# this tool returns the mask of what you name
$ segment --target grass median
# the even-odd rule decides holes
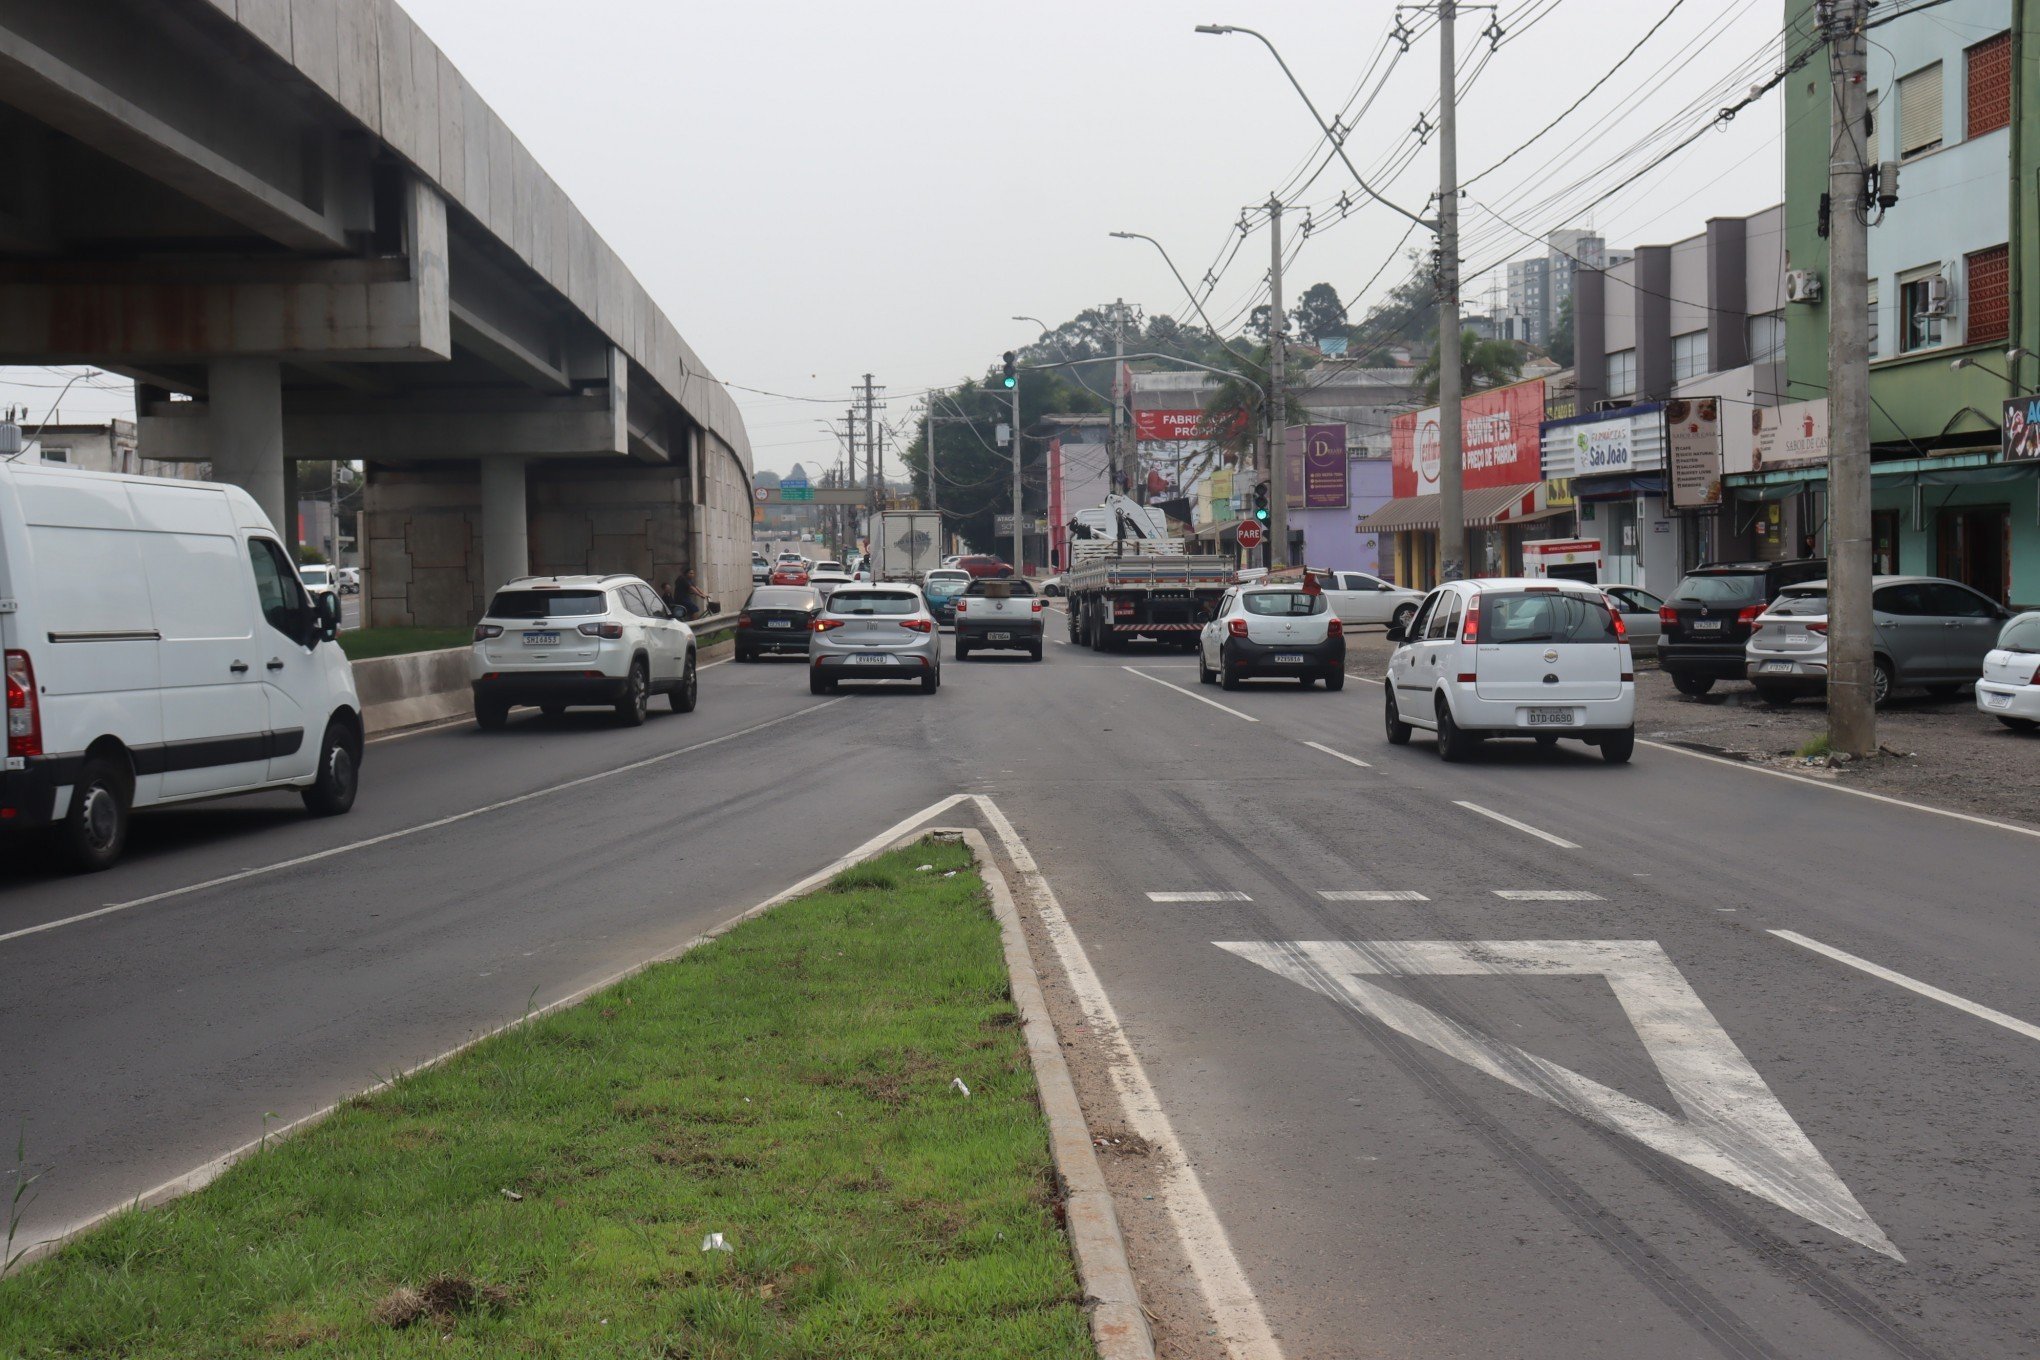
[[[323,1123],[240,1164],[207,1189],[158,1210],[127,1214],[0,1285],[0,1355],[157,1357],[495,1355],[771,1360],[781,1357],[1073,1357],[1093,1354],[1072,1261],[1058,1222],[1047,1139],[1006,976],[999,929],[963,846],[928,843],[847,870],[824,890],[777,908],[711,944],[347,1106]],[[730,1250],[703,1250],[713,1232]]]
[[[472,630],[468,628],[377,627],[343,630],[338,636],[339,645],[351,661],[468,646],[472,640]]]

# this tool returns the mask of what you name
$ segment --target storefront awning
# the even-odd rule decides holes
[[[1578,500],[1599,501],[1615,501],[1631,499],[1638,495],[1662,495],[1665,489],[1665,481],[1663,472],[1652,471],[1615,474],[1610,476],[1574,477],[1573,482],[1574,494]]]
[[[1949,454],[1905,459],[1883,459],[1872,462],[1872,474],[1875,481],[1909,480],[1921,485],[1958,485],[2025,480],[2040,475],[2040,462],[1999,462],[1994,451]],[[1829,469],[1823,464],[1746,473],[1731,474],[1723,479],[1726,490],[1736,498],[1748,500],[1777,500],[1827,482]]]
[[[1468,527],[1486,527],[1543,518],[1565,511],[1551,511],[1547,505],[1545,484],[1541,483],[1469,490],[1463,493],[1464,524]],[[1439,494],[1393,499],[1358,524],[1358,533],[1402,532],[1439,529],[1440,525]]]

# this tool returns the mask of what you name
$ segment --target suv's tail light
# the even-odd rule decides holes
[[[829,618],[817,618],[813,625],[814,631],[818,633],[824,633],[844,626],[845,620]]]
[[[1474,594],[1468,598],[1461,637],[1462,644],[1471,644],[1477,642],[1480,611],[1480,595]]]
[[[1766,612],[1767,606],[1760,604],[1744,606],[1737,614],[1737,621],[1740,626],[1752,626]]]
[[[502,636],[504,630],[500,626],[488,624],[478,624],[473,630],[473,640],[478,641],[490,640]]]
[[[1237,638],[1246,638],[1248,634],[1248,626],[1246,620],[1242,618],[1234,618],[1229,621],[1228,630],[1230,635]]]
[[[623,624],[612,622],[595,622],[580,625],[577,631],[586,636],[615,640],[622,638],[624,634]]]
[[[1343,636],[1343,628],[1342,621],[1334,615],[1328,621],[1328,637],[1338,638]]]
[[[1044,601],[1038,597],[1032,600],[1031,605],[1031,611],[1035,613],[1041,612],[1044,606]]]
[[[1828,632],[1829,625],[1827,621],[1810,621],[1805,626],[1810,631],[1824,635]]]
[[[927,633],[933,630],[932,620],[916,618],[899,620],[899,626],[912,631]]]
[[[1658,614],[1662,632],[1675,631],[1678,623],[1678,616],[1676,610],[1668,604],[1660,607]]]
[[[27,652],[9,649],[5,654],[5,702],[7,733],[7,754],[11,757],[40,757],[43,753],[40,717],[33,668]]]

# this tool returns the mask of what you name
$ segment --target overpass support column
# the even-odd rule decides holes
[[[206,439],[215,479],[244,489],[251,495],[283,538],[294,546],[293,526],[286,517],[283,425],[281,402],[281,365],[273,359],[216,359],[209,364]]]
[[[485,603],[506,581],[529,574],[526,459],[520,457],[497,457],[480,459],[483,553],[483,598]]]

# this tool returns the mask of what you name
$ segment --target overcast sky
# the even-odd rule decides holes
[[[1206,307],[1221,326],[1248,310],[1266,283],[1268,232],[1235,233],[1241,211],[1283,189],[1291,245],[1307,209],[1315,230],[1294,252],[1285,292],[1329,280],[1354,311],[1408,274],[1395,252],[1408,220],[1369,202],[1336,162],[1302,188],[1324,142],[1268,51],[1250,37],[1197,35],[1198,22],[1244,23],[1264,30],[1326,113],[1380,87],[1347,146],[1355,163],[1388,198],[1421,213],[1438,174],[1435,140],[1417,151],[1412,128],[1437,99],[1439,50],[1428,20],[1397,62],[1389,0],[1041,0],[1004,4],[743,0],[403,0],[407,8],[613,245],[720,379],[784,395],[738,392],[760,469],[833,460],[836,443],[815,421],[840,416],[863,372],[889,389],[887,418],[905,426],[919,391],[983,372],[1001,351],[1038,335],[1017,313],[1058,321],[1120,295],[1149,313],[1192,314],[1155,249],[1107,236],[1118,229],[1157,236],[1193,284],[1231,255]],[[1483,63],[1488,9],[1461,14],[1460,173],[1469,181],[1559,114],[1661,19],[1664,27],[1572,116],[1465,192],[1468,272],[1541,250],[1526,234],[1590,224],[1617,246],[1670,241],[1779,200],[1783,154],[1775,94],[1598,204],[1668,142],[1647,134],[1688,135],[1772,69],[1779,49],[1776,0],[1504,0],[1502,46]],[[71,388],[64,418],[132,412],[126,384],[102,377]],[[69,373],[13,369],[0,397],[46,416]],[[1468,284],[1468,310],[1478,308],[1498,270]]]

